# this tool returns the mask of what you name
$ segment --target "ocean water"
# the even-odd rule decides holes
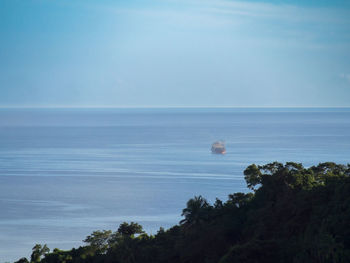
[[[94,230],[110,229],[115,230],[122,221],[138,221],[150,233],[156,233],[160,226],[167,228],[179,222],[187,200],[195,195],[202,195],[212,202],[217,198],[225,200],[228,194],[239,191],[248,192],[243,176],[243,169],[251,163],[262,164],[273,161],[296,161],[308,166],[327,161],[332,161],[345,164],[349,162],[350,152],[350,109],[195,109],[0,109],[0,262],[11,261],[30,254],[35,243],[46,243],[52,249],[56,247],[66,249],[81,245],[84,238]],[[211,144],[217,140],[225,140],[228,154],[216,155],[210,153]]]

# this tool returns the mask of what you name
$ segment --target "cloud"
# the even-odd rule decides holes
[[[323,22],[327,23],[332,22],[345,23],[343,22],[349,23],[348,16],[350,14],[349,10],[336,8],[307,7],[288,4],[276,4],[260,2],[226,1],[228,0],[218,0],[214,1],[205,1],[205,3],[211,3],[212,11],[223,14],[228,14],[244,16],[255,18],[261,18],[278,19],[283,21],[298,22],[302,22],[306,21],[313,22]],[[203,1],[196,1],[199,3],[203,3]]]
[[[350,10],[331,7],[326,8],[322,7],[309,7],[287,4],[276,4],[264,2],[231,1],[225,0],[169,0],[164,2],[169,4],[167,5],[161,5],[161,8],[157,8],[156,5],[149,9],[145,5],[142,8],[128,9],[130,11],[142,10],[148,13],[154,15],[158,12],[171,12],[174,14],[189,13],[195,13],[199,15],[226,16],[256,19],[275,19],[287,22],[298,22],[329,23],[350,24],[349,20]]]
[[[301,41],[304,46],[309,44],[311,48],[323,48],[326,46],[341,44],[346,46],[350,41],[350,37],[347,32],[350,27],[350,10],[345,8],[332,7],[302,6],[287,4],[277,4],[262,2],[253,2],[218,0],[169,0],[159,1],[155,0],[150,4],[146,4],[138,6],[126,6],[122,7],[117,5],[99,4],[100,8],[106,11],[119,15],[131,17],[131,21],[136,20],[153,21],[155,25],[161,27],[169,26],[173,29],[176,28],[180,31],[195,30],[230,30],[230,34],[239,33],[238,37],[250,35],[253,39],[280,41],[298,46]]]
[[[305,22],[305,21],[317,23],[321,22],[326,23],[333,23],[350,24],[349,20],[350,10],[330,7],[326,8],[322,7],[308,7],[289,4],[276,4],[264,2],[231,1],[225,0],[167,0],[163,1],[153,0],[150,5],[144,4],[137,6],[118,6],[118,4],[102,3],[104,2],[96,3],[74,2],[76,6],[78,3],[88,8],[97,9],[107,12],[111,12],[117,14],[132,14],[152,16],[170,17],[177,16],[181,19],[191,15],[195,15],[199,18],[213,16],[217,18],[221,16],[242,17],[259,19],[277,19],[282,21],[297,22]],[[70,2],[64,2],[67,4]]]

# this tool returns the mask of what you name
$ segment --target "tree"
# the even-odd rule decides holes
[[[144,233],[142,226],[137,223],[131,221],[129,225],[127,222],[123,222],[119,227],[117,231],[117,232],[123,236],[127,236],[132,237],[136,234],[140,234]]]
[[[238,192],[238,193],[231,194],[227,197],[229,197],[229,201],[228,199],[227,203],[232,204],[238,208],[243,206],[249,203],[249,202],[253,197],[254,195],[252,193],[248,193],[246,194]]]
[[[29,263],[28,259],[24,257],[21,258],[17,261],[13,262],[16,263]]]
[[[103,254],[101,253],[105,253],[108,248],[108,242],[111,236],[112,232],[111,230],[104,230],[100,231],[94,231],[91,235],[87,236],[85,240],[83,240],[83,242],[88,243],[91,248],[98,253]]]
[[[250,165],[244,170],[245,179],[248,187],[248,188],[252,190],[256,190],[255,187],[257,185],[262,183],[262,174],[259,168],[259,167],[254,164]]]
[[[31,261],[33,263],[40,262],[42,256],[43,256],[48,253],[49,253],[50,249],[48,248],[46,244],[43,246],[39,244],[37,244],[32,248]]]
[[[183,210],[182,214],[185,218],[179,222],[181,223],[179,224],[184,224],[189,226],[194,225],[200,224],[201,222],[206,221],[209,217],[209,211],[211,207],[207,201],[206,199],[205,199],[201,196],[195,196],[194,198],[190,199],[187,203],[187,207]]]
[[[216,198],[216,200],[214,204],[214,208],[217,209],[222,209],[223,207],[223,203],[220,199]]]

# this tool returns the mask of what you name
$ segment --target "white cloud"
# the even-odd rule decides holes
[[[275,19],[287,22],[297,22],[330,23],[350,24],[349,18],[350,11],[345,9],[334,8],[309,7],[287,4],[276,4],[260,2],[233,1],[225,0],[168,0],[167,3],[173,3],[172,7],[180,6],[185,7],[193,12],[203,13],[222,16],[225,15],[233,17],[243,17],[255,19]],[[186,10],[182,8],[181,11]]]
[[[114,14],[119,17],[121,16],[128,17],[133,25],[136,20],[142,20],[153,21],[155,27],[163,27],[167,26],[180,28],[183,32],[189,29],[208,29],[221,30],[219,29],[239,30],[245,33],[256,32],[259,34],[264,34],[264,40],[268,38],[274,41],[280,39],[287,40],[289,45],[295,40],[304,42],[303,45],[312,43],[311,48],[323,47],[327,41],[320,45],[319,39],[332,39],[335,31],[339,37],[339,31],[347,31],[350,26],[350,10],[337,8],[309,7],[287,4],[275,4],[264,2],[253,2],[229,0],[154,0],[147,2],[143,2],[139,5],[119,6],[116,1],[113,4],[100,2],[95,3],[80,1],[73,1],[74,4],[83,6],[89,9],[98,10],[101,12]],[[344,34],[346,44],[350,41]],[[65,0],[62,2],[72,4],[70,1]],[[252,33],[252,37],[256,38],[256,34]]]

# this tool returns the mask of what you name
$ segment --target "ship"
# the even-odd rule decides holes
[[[226,150],[225,145],[223,141],[217,141],[213,143],[211,149],[212,153],[217,154],[225,154],[226,152]]]

